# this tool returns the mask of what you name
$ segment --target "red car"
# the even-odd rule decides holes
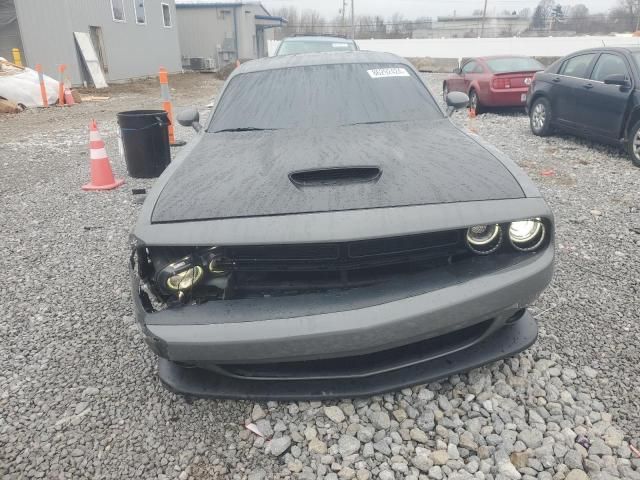
[[[455,69],[453,74],[443,82],[443,95],[446,99],[447,92],[458,91],[466,93],[470,98],[469,107],[475,109],[476,113],[481,113],[487,107],[524,107],[526,103],[527,92],[534,74],[545,69],[543,65],[533,58],[522,56],[494,56],[490,57],[479,57],[467,59],[460,68]]]

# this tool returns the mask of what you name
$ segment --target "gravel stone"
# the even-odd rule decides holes
[[[259,404],[255,404],[252,411],[251,416],[252,420],[255,422],[266,417],[266,415],[264,411],[260,405]]]
[[[434,464],[437,465],[444,465],[448,462],[449,458],[449,455],[447,451],[443,450],[437,450],[433,452],[432,453],[431,457],[432,459]]]
[[[340,437],[338,444],[339,446],[339,452],[342,457],[348,456],[359,451],[361,443],[358,439],[352,436],[344,435]]]
[[[330,406],[324,408],[324,413],[329,419],[335,423],[340,423],[345,420],[345,416],[342,410],[337,406]]]
[[[288,436],[284,436],[271,440],[270,445],[270,453],[275,456],[279,456],[288,450],[291,445],[291,438]]]
[[[589,480],[589,477],[584,471],[575,469],[571,470],[565,478],[565,480]]]
[[[373,426],[378,430],[387,430],[390,426],[390,417],[386,412],[382,411],[377,411],[370,413],[369,417]]]

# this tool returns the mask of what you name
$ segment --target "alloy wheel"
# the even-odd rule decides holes
[[[469,105],[471,109],[477,110],[478,102],[478,97],[475,91],[471,92]]]
[[[544,105],[540,102],[535,105],[533,110],[532,117],[532,122],[533,126],[536,131],[541,131],[545,125],[546,119],[546,109]]]
[[[634,137],[633,144],[633,153],[636,158],[640,161],[640,129],[638,129]]]

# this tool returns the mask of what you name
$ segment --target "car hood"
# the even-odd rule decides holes
[[[447,120],[425,122],[409,122],[346,126],[322,129],[211,133],[204,134],[185,157],[169,172],[153,209],[151,221],[157,223],[349,210],[444,203],[521,198],[525,196],[521,187],[508,168],[488,150]],[[382,174],[368,181],[351,183],[349,177],[335,183],[307,186],[295,183],[289,178],[292,172],[343,167],[377,167]]]

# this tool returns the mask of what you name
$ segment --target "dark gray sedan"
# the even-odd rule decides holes
[[[163,174],[147,197],[132,235],[131,273],[136,317],[148,345],[160,357],[159,376],[169,388],[186,394],[238,398],[305,399],[369,395],[432,381],[519,352],[535,342],[538,326],[526,309],[548,285],[553,272],[554,254],[552,214],[536,187],[511,160],[480,139],[457,128],[443,112],[413,66],[392,54],[354,52],[276,57],[245,63],[230,76],[205,127],[200,126],[196,110],[181,113],[180,122],[198,129],[197,135]],[[455,91],[448,96],[449,111],[466,106],[468,97]]]
[[[634,165],[640,167],[640,47],[604,47],[576,52],[556,62],[545,70],[535,75],[529,89],[527,101],[532,132],[540,137],[552,134],[555,129],[582,136],[601,142],[624,147]]]

